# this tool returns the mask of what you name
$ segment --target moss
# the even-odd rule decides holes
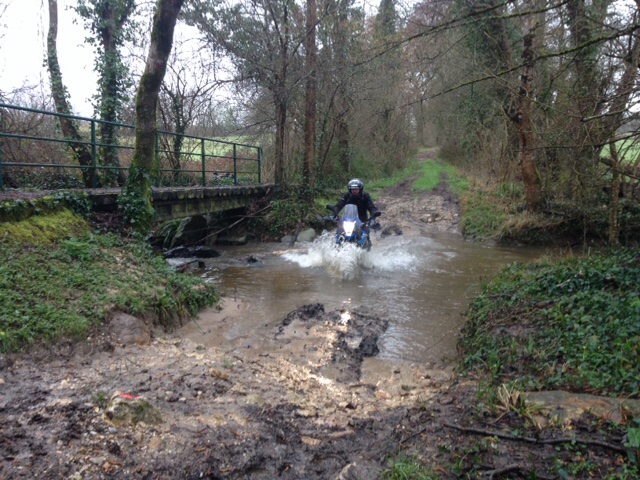
[[[83,192],[71,192],[61,191],[54,194],[31,199],[6,200],[0,203],[0,222],[15,222],[25,220],[35,215],[42,215],[54,213],[66,208],[85,218],[89,216],[92,210],[92,205],[87,194]]]
[[[55,243],[71,237],[78,237],[90,231],[87,221],[75,215],[65,208],[57,212],[47,215],[39,215],[33,216],[21,221],[12,221],[0,223],[0,245],[7,246],[28,244],[34,246],[39,245]]]

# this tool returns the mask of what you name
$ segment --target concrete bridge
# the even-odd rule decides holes
[[[156,212],[156,222],[162,222],[174,219],[205,215],[209,213],[221,212],[246,207],[255,201],[273,191],[275,186],[271,184],[260,184],[262,185],[240,186],[191,187],[164,187],[152,188],[153,198],[153,206]],[[117,209],[117,198],[121,189],[95,189],[87,191],[96,211],[108,211]]]

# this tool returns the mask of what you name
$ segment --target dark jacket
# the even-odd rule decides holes
[[[357,206],[359,219],[364,222],[368,218],[367,212],[368,210],[370,216],[378,210],[375,206],[370,195],[366,192],[361,192],[361,194],[357,196],[353,195],[348,191],[336,204],[333,209],[334,213],[337,215],[344,206],[348,204],[354,204]]]

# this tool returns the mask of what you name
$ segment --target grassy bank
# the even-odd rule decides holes
[[[471,304],[460,344],[463,354],[461,365],[464,372],[476,373],[493,385],[507,383],[524,391],[561,389],[574,392],[636,398],[640,395],[640,253],[634,248],[591,255],[587,257],[524,265],[514,264],[504,269]]]
[[[83,338],[91,329],[100,325],[116,309],[167,327],[175,326],[205,306],[214,304],[218,298],[215,288],[191,276],[178,274],[168,268],[163,258],[152,255],[148,246],[142,242],[125,240],[113,234],[95,234],[83,219],[63,209],[51,214],[32,216],[26,220],[0,223],[0,351],[15,351],[36,342],[51,342],[65,337]]]

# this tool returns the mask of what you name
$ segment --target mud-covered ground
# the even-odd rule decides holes
[[[0,359],[0,478],[131,479],[211,478],[216,479],[334,479],[369,480],[379,478],[400,453],[409,455],[432,467],[439,478],[558,478],[550,467],[564,461],[578,465],[586,459],[574,446],[567,449],[562,441],[539,441],[566,436],[564,428],[535,430],[511,410],[487,413],[473,381],[453,378],[452,369],[437,369],[427,365],[387,365],[376,359],[378,339],[393,319],[381,318],[364,307],[350,311],[326,311],[321,304],[303,306],[276,323],[266,339],[269,348],[206,348],[175,333],[131,334],[132,324],[114,321],[83,344],[67,344]],[[415,194],[407,183],[381,194],[376,201],[386,217],[397,219],[397,223],[384,225],[387,234],[420,235],[457,228],[458,202],[444,184],[432,192]],[[594,424],[583,419],[573,424],[573,433],[590,433],[593,444],[588,451],[588,462],[613,463],[619,455],[611,438],[596,436]],[[242,311],[223,302],[220,319],[231,319]]]

